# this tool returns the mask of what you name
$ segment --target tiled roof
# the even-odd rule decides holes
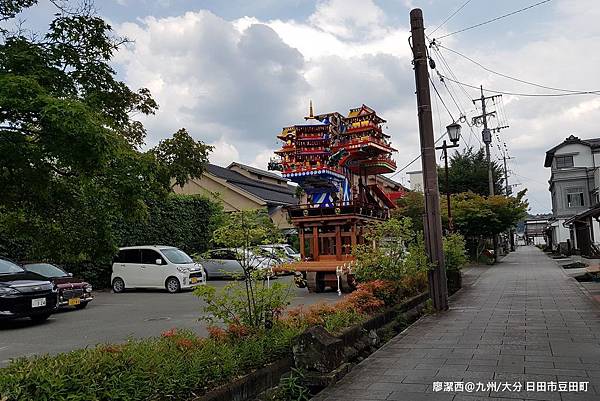
[[[286,184],[285,186],[272,184],[249,178],[235,171],[212,164],[209,164],[205,167],[207,172],[217,177],[225,180],[230,184],[235,186],[263,200],[270,205],[290,205],[297,204],[298,200],[295,196],[295,187]]]
[[[284,181],[288,181],[287,180],[279,175],[276,174],[269,171],[262,170],[254,167],[237,162],[233,162],[226,168],[229,169],[234,166],[237,166],[243,169],[258,175],[260,175],[280,180]]]

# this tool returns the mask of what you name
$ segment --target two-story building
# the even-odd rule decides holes
[[[583,140],[571,135],[560,144],[547,151],[544,166],[551,169],[551,174],[548,182],[552,201],[552,216],[549,220],[549,230],[552,249],[559,250],[578,250],[585,255],[591,255],[594,251],[594,244],[600,243],[600,224],[595,220],[597,207],[599,200],[600,178],[599,174],[600,160],[600,138]]]
[[[266,208],[274,224],[280,229],[288,231],[294,229],[289,221],[286,206],[297,205],[296,187],[288,184],[288,180],[276,174],[239,163],[235,162],[226,167],[222,167],[212,164],[208,164],[203,175],[199,178],[189,180],[183,187],[175,187],[174,192],[188,194],[201,194],[212,198],[221,203],[226,212]]]

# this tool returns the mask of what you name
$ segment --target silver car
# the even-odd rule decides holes
[[[207,279],[220,278],[239,278],[243,276],[244,272],[242,266],[238,260],[240,253],[244,252],[240,250],[223,248],[209,251],[203,255],[201,262]],[[249,264],[254,268],[262,270],[266,270],[271,269],[281,262],[277,259],[264,255],[256,255],[253,251],[248,251]]]

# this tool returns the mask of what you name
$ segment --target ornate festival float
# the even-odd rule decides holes
[[[374,110],[365,105],[351,110],[346,118],[338,112],[314,115],[311,101],[309,114],[303,123],[283,128],[278,137],[283,143],[283,147],[274,153],[278,156],[269,163],[269,169],[281,171],[283,177],[297,183],[302,190],[299,205],[288,208],[289,217],[298,231],[301,260],[284,266],[286,270],[296,271],[296,282],[300,287],[307,286],[310,292],[321,292],[327,287],[347,292],[354,289],[352,246],[364,243],[364,228],[371,222],[388,218],[390,209],[395,207],[394,199],[402,194],[386,192],[379,184],[383,178],[381,174],[395,172],[396,164],[391,156],[394,151],[389,140],[390,136],[383,132],[382,127],[386,121],[377,115]]]

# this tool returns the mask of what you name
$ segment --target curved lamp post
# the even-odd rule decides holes
[[[448,136],[452,144],[448,145],[446,140],[444,140],[442,146],[435,148],[443,150],[443,153],[445,165],[445,175],[446,197],[447,202],[448,224],[448,228],[451,233],[453,231],[453,227],[451,211],[450,194],[449,184],[448,169],[448,161],[447,148],[454,148],[459,146],[458,142],[460,139],[461,125],[455,122],[454,122],[446,127]]]

